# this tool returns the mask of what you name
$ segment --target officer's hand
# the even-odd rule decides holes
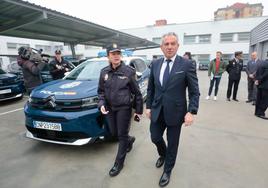
[[[257,79],[255,82],[255,85],[259,85],[259,81]]]
[[[106,111],[105,107],[103,106],[102,105],[100,109],[102,114],[108,114],[109,112],[110,111]]]
[[[192,114],[189,112],[185,115],[184,120],[185,127],[186,126],[190,126],[193,122],[194,118]]]
[[[151,118],[151,109],[146,109],[146,115],[150,120]]]

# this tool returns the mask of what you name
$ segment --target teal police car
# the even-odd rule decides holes
[[[51,143],[71,145],[83,145],[93,141],[97,138],[109,137],[109,130],[104,117],[99,111],[97,107],[98,99],[97,92],[100,70],[108,65],[108,61],[107,57],[102,57],[100,58],[96,58],[85,61],[69,73],[65,78],[46,83],[34,89],[31,94],[29,99],[24,107],[26,131],[26,137],[37,140]],[[150,71],[143,58],[137,57],[123,57],[122,59],[126,65],[132,66],[136,70],[138,83],[144,99],[146,99],[147,93],[147,88]]]

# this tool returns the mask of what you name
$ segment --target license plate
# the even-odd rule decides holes
[[[11,89],[7,89],[3,90],[0,90],[0,94],[4,94],[11,93]]]
[[[58,131],[62,131],[62,128],[60,123],[45,122],[39,121],[33,121],[33,124],[35,128],[42,129],[51,130]]]

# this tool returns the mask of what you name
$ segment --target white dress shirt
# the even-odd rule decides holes
[[[167,64],[166,60],[168,59],[165,57],[164,58],[164,62],[162,64],[160,72],[159,80],[161,84],[162,87],[163,84],[163,78],[164,74]],[[171,58],[169,59],[172,60],[169,64],[169,69],[170,67],[169,73],[171,71],[176,57],[178,55],[176,55]]]

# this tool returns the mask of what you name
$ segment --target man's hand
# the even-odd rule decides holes
[[[251,78],[254,78],[254,75],[253,74],[249,74],[250,79]]]
[[[194,118],[192,114],[189,112],[188,111],[184,118],[184,122],[185,126],[190,126],[193,122]]]
[[[110,111],[106,111],[105,107],[103,106],[102,105],[100,109],[102,114],[108,114],[109,112]]]
[[[146,109],[146,115],[150,120],[151,118],[151,109]]]
[[[255,82],[255,85],[259,85],[259,81],[257,79]]]

